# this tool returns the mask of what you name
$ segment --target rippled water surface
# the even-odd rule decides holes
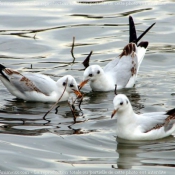
[[[175,62],[175,46],[174,42],[175,30],[175,4],[173,0],[164,2],[160,1],[115,1],[109,0],[99,1],[95,4],[93,0],[59,1],[56,0],[34,1],[5,0],[0,2],[0,63],[8,67],[16,69],[22,72],[39,72],[50,76],[55,80],[64,75],[71,74],[75,77],[78,82],[82,81],[83,67],[82,62],[92,49],[93,53],[91,60],[91,64],[98,64],[102,66],[106,65],[112,59],[119,55],[123,47],[128,43],[129,35],[128,16],[132,15],[134,19],[138,35],[154,22],[157,23],[143,39],[149,41],[149,46],[147,52],[140,68],[136,86],[130,89],[120,90],[119,93],[125,93],[130,99],[135,111],[138,113],[167,110],[173,108],[175,103],[175,72],[174,68]],[[173,136],[160,140],[144,142],[127,141],[118,139],[115,136],[116,119],[111,119],[110,116],[113,109],[112,101],[114,96],[113,92],[102,93],[90,92],[89,86],[83,89],[85,96],[84,100],[81,106],[82,112],[78,110],[75,124],[73,118],[71,111],[67,102],[61,102],[57,115],[53,109],[44,119],[43,116],[53,104],[46,103],[30,103],[15,99],[6,89],[2,83],[0,83],[0,124],[6,124],[0,127],[0,170],[4,172],[10,171],[11,172],[18,171],[22,174],[95,174],[125,174],[129,173],[142,174],[146,173],[173,174],[175,163],[175,140]],[[72,64],[73,59],[70,53],[73,35],[75,38],[75,45],[74,52],[76,59]]]

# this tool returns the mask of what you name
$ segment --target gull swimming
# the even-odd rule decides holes
[[[123,94],[119,94],[115,96],[113,101],[114,109],[113,114],[112,112],[111,119],[116,113],[117,121],[117,127],[116,125],[117,132],[117,136],[120,138],[128,140],[151,140],[160,139],[168,136],[172,134],[175,130],[175,108],[171,110],[164,112],[157,112],[147,113],[141,114],[139,115],[134,112],[130,102],[128,98]]]
[[[139,69],[140,66],[146,52],[147,46],[148,48],[148,43],[147,41],[143,41],[138,44],[137,43],[153,26],[155,23],[153,24],[146,30],[137,38],[134,22],[131,16],[129,17],[130,31],[130,37],[129,41],[130,43],[125,46],[122,52],[118,57],[111,61],[103,68],[102,68],[98,65],[92,65],[86,68],[84,72],[83,79],[79,86],[80,90],[87,82],[90,82],[90,85],[93,91],[109,91],[114,90],[115,84],[117,84],[117,88],[119,89],[124,88],[130,88],[134,86],[136,81],[137,76]]]
[[[7,88],[10,93],[20,99],[22,99],[25,101],[49,102],[55,102],[61,97],[60,101],[67,101],[71,92],[75,93],[78,97],[82,96],[78,88],[77,82],[76,81],[71,75],[67,75],[62,77],[56,81],[55,81],[48,76],[37,73],[23,73],[23,74],[15,70],[8,68],[7,68],[1,64],[0,65],[0,78],[5,87]],[[63,95],[61,94],[64,93]]]

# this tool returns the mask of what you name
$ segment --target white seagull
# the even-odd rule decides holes
[[[74,92],[77,96],[81,97],[82,96],[78,88],[76,81],[71,75],[67,75],[60,78],[57,82],[52,79],[48,76],[37,73],[25,73],[21,74],[21,73],[15,70],[6,67],[0,64],[0,78],[2,82],[12,95],[16,96],[17,98],[22,99],[26,101],[50,102],[56,102],[61,96],[64,91],[64,93],[60,101],[64,101],[68,100],[70,93]]]
[[[90,82],[90,85],[93,91],[109,91],[114,90],[116,83],[118,89],[125,88],[129,88],[134,86],[139,68],[146,52],[147,46],[148,48],[148,41],[142,42],[137,45],[137,42],[152,28],[155,23],[153,24],[144,32],[137,39],[135,27],[132,17],[130,15],[129,19],[130,29],[130,35],[129,44],[125,46],[121,54],[116,58],[110,62],[102,69],[99,65],[95,65],[87,66],[87,67],[84,72],[83,81],[79,84],[80,89],[88,82]],[[87,62],[87,60],[86,60],[82,63]]]
[[[139,115],[134,112],[129,100],[124,94],[119,94],[114,97],[113,103],[114,105],[114,110],[111,116],[111,119],[116,113],[117,121],[117,136],[120,138],[128,140],[151,140],[160,139],[168,136],[172,134],[175,130],[175,108],[166,112],[157,112],[147,113],[141,114]]]

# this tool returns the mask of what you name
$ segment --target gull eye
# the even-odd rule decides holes
[[[63,82],[63,86],[67,85],[66,84],[66,82]]]
[[[127,105],[128,104],[128,100],[126,100]]]
[[[123,105],[123,102],[120,102],[120,105]]]
[[[89,77],[92,77],[93,76],[91,72],[89,75]]]
[[[100,70],[99,71],[98,69],[97,74],[100,74]]]
[[[70,87],[74,87],[74,85],[72,84],[70,84]]]

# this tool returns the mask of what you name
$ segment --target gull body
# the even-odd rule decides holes
[[[130,43],[124,47],[124,48],[121,54],[115,59],[110,62],[103,68],[102,68],[98,65],[92,65],[86,68],[84,72],[83,82],[79,86],[82,87],[89,81],[91,87],[93,91],[109,91],[114,90],[116,83],[118,89],[125,88],[130,88],[134,86],[136,81],[136,79],[139,69],[140,66],[146,51],[147,45],[148,47],[148,42],[141,42],[138,46],[134,43]]]
[[[172,134],[175,130],[175,109],[170,110],[165,112],[157,112],[147,113],[141,114],[139,115],[134,112],[129,100],[124,94],[119,94],[114,97],[113,103],[114,107],[114,110],[111,116],[112,117],[115,115],[117,118],[117,124],[116,129],[117,137],[124,139],[131,140],[151,140],[160,139],[168,136]]]
[[[113,60],[108,63],[104,68],[102,68],[98,65],[93,65],[89,66],[89,62],[90,56],[92,53],[92,51],[89,55],[84,61],[83,64],[86,68],[84,72],[83,79],[79,86],[81,88],[88,82],[90,82],[90,86],[93,91],[109,91],[114,90],[116,83],[118,89],[125,88],[130,88],[134,86],[136,81],[137,75],[148,46],[148,42],[147,41],[137,44],[140,39],[153,27],[155,23],[153,24],[147,29],[137,38],[135,26],[134,22],[132,17],[130,15],[129,20],[129,29],[130,27],[129,43],[124,48],[121,54]]]
[[[60,101],[64,101],[68,100],[70,93],[74,92],[77,96],[82,94],[79,92],[77,84],[75,79],[70,75],[68,75],[64,76],[57,81],[55,81],[48,76],[37,73],[25,73],[21,74],[21,73],[15,70],[6,67],[0,64],[0,78],[2,82],[11,94],[15,96],[20,99],[22,99],[26,101],[55,102],[59,99],[65,89],[65,91]]]

